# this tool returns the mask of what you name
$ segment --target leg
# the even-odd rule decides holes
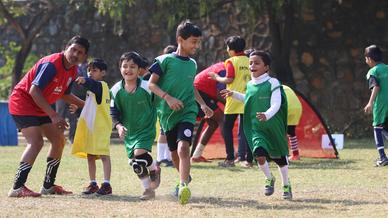
[[[291,149],[292,154],[290,158],[290,160],[300,160],[299,153],[298,144],[298,140],[295,132],[296,126],[294,125],[290,125],[287,127],[287,131],[289,142]]]
[[[43,146],[43,139],[41,129],[37,125],[32,127],[28,127],[21,130],[23,135],[26,139],[28,144],[23,153],[21,157],[20,163],[17,172],[15,176],[13,187],[8,194],[9,197],[36,197],[40,196],[40,194],[32,191],[27,188],[24,185],[28,177],[28,175],[34,163],[36,158],[40,151]]]
[[[88,165],[89,177],[91,182],[96,181],[96,162],[95,164],[96,157],[97,156],[93,155],[88,154],[87,157]]]
[[[190,146],[189,142],[182,140],[178,142],[178,147],[179,165],[179,169],[180,179],[181,183],[186,183],[187,185],[189,178],[188,180],[190,173]]]
[[[49,124],[45,124],[41,126],[43,133],[51,143],[51,146],[48,152],[47,161],[47,165],[46,174],[43,186],[41,192],[44,194],[71,194],[71,192],[66,191],[60,186],[54,185],[58,168],[59,168],[60,162],[64,147],[65,143],[64,131],[58,128],[51,123]]]
[[[213,134],[218,127],[218,122],[212,117],[213,118],[206,119],[206,121],[208,125],[204,131],[201,134],[199,142],[193,154],[192,159],[195,162],[208,162],[202,158],[200,160],[200,158],[202,155],[204,149]]]
[[[243,128],[243,115],[241,114],[239,115],[238,130],[238,160],[241,161],[246,161],[247,149],[247,144],[244,133]]]
[[[259,167],[264,174],[266,178],[265,181],[265,185],[264,192],[266,196],[269,196],[273,194],[274,192],[275,177],[274,177],[270,171],[268,161],[267,163],[268,152],[264,149],[261,146],[254,151],[254,156],[255,156],[258,163]]]
[[[112,194],[112,188],[110,184],[111,169],[111,165],[110,156],[105,155],[101,155],[100,157],[102,161],[104,175],[104,179],[99,190],[96,193],[100,195],[108,195]],[[95,164],[95,161],[94,162]]]
[[[132,161],[132,166],[134,171],[138,176],[143,186],[144,190],[143,195],[139,198],[142,200],[147,200],[155,198],[155,193],[154,189],[151,184],[151,180],[150,176],[149,169],[147,169],[154,165],[155,167],[157,163],[153,161],[152,157],[146,150],[142,149],[135,149],[134,154],[135,158]]]
[[[237,114],[226,114],[225,117],[225,122],[223,128],[224,138],[226,150],[227,158],[226,156],[226,161],[233,162],[234,160],[234,154],[233,135],[233,129],[235,120],[237,116]],[[220,166],[222,165],[221,163]]]
[[[388,160],[385,153],[384,149],[383,132],[382,134],[383,128],[382,126],[375,126],[374,129],[374,135],[376,146],[377,149],[380,157],[378,161],[377,159],[376,165],[379,166],[383,166],[388,165]]]
[[[278,159],[274,159],[274,161],[278,166],[278,168],[282,178],[283,190],[283,199],[288,199],[288,200],[292,199],[292,193],[291,186],[289,182],[288,171],[288,164],[289,166],[288,160],[286,156],[282,156],[282,157]]]

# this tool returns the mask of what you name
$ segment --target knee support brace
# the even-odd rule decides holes
[[[133,171],[140,177],[138,178],[142,178],[148,175],[149,173],[147,167],[149,167],[152,163],[153,161],[152,156],[147,153],[144,153],[144,154],[136,156],[135,157],[130,163],[131,167],[132,165]]]

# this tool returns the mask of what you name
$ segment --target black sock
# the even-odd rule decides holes
[[[47,165],[46,174],[43,186],[47,189],[53,186],[55,181],[56,176],[58,168],[60,163],[60,159],[54,159],[50,157],[48,157],[47,160]]]
[[[32,167],[29,163],[25,162],[20,162],[19,168],[18,169],[16,173],[14,182],[13,189],[17,189],[24,185],[27,179],[29,173]]]

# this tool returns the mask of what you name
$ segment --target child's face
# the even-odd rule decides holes
[[[369,67],[373,67],[373,63],[371,58],[369,57],[365,57],[365,62]]]
[[[269,70],[269,66],[265,64],[260,56],[254,55],[249,58],[249,68],[251,72],[252,76],[256,78],[262,75],[268,71]]]
[[[103,70],[101,70],[95,67],[89,67],[88,70],[88,75],[91,79],[95,80],[100,81],[102,80],[105,74],[105,71]]]
[[[121,62],[120,71],[122,76],[125,81],[132,81],[137,79],[139,74],[139,68],[137,64],[132,61],[134,60],[123,60],[122,64]]]
[[[181,37],[178,37],[178,43],[179,43],[183,53],[187,55],[194,55],[199,47],[200,47],[201,39],[201,37],[197,37],[191,36],[190,37],[186,39],[186,40]]]
[[[236,56],[235,51],[230,49],[227,45],[227,52],[230,57]]]

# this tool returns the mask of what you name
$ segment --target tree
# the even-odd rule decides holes
[[[7,20],[10,25],[14,28],[21,39],[21,43],[20,49],[17,53],[15,59],[15,63],[12,70],[12,88],[16,85],[21,78],[24,64],[31,50],[33,42],[39,34],[43,28],[55,14],[56,6],[51,0],[29,1],[4,1],[0,0],[0,12],[1,16]],[[32,19],[27,21],[25,15]]]

